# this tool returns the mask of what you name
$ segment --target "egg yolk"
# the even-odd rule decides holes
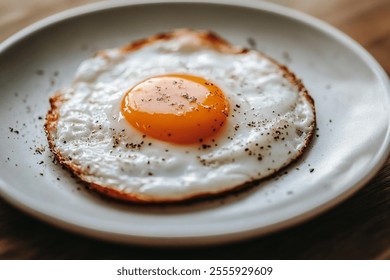
[[[154,138],[165,141],[181,144],[187,144],[200,142],[216,134],[225,123],[229,112],[229,104],[221,89],[211,82],[196,76],[184,74],[169,74],[149,78],[137,84],[126,93],[122,101],[121,107],[121,111],[125,119],[133,126],[145,134]]]

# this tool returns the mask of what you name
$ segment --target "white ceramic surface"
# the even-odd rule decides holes
[[[149,244],[204,244],[230,241],[260,235],[286,227],[314,216],[346,198],[372,178],[386,159],[389,152],[390,91],[388,77],[368,53],[350,39],[335,29],[315,19],[297,12],[271,4],[258,1],[196,1],[143,1],[104,2],[75,9],[50,17],[23,30],[0,44],[0,194],[15,206],[41,219],[72,231],[100,238],[122,242]],[[285,170],[287,174],[263,182],[257,187],[222,198],[183,205],[158,206],[152,207],[127,205],[105,200],[80,186],[68,173],[53,163],[43,130],[43,119],[49,106],[48,99],[53,92],[70,82],[79,63],[100,49],[115,47],[139,38],[181,27],[211,29],[235,44],[249,46],[249,41],[256,41],[255,47],[290,67],[302,80],[316,101],[318,133],[302,159]]]

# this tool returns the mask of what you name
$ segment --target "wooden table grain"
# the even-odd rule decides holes
[[[336,207],[305,223],[286,230],[263,237],[224,245],[190,248],[167,248],[132,246],[110,243],[79,236],[56,228],[39,221],[17,210],[0,198],[0,259],[390,259],[390,163],[389,159],[376,176],[363,188],[350,198]],[[376,58],[389,75],[390,72],[390,0],[332,0],[322,1],[300,0],[275,0],[272,1],[313,15],[337,27],[361,44]],[[95,1],[91,0],[60,0],[56,1],[34,0],[13,1],[7,0],[0,0],[0,41],[35,21],[59,11]]]

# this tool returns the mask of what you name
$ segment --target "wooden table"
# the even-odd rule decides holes
[[[219,246],[190,248],[163,248],[130,246],[108,243],[83,237],[60,230],[25,215],[0,199],[0,259],[390,259],[390,160],[386,164],[370,183],[349,199],[331,210],[303,224],[268,236],[237,243]],[[330,0],[321,2],[308,0],[273,0],[276,2],[311,14],[339,28],[360,43],[374,56],[389,74],[390,70],[390,0]],[[37,20],[64,9],[96,1],[90,0],[56,1],[30,0],[19,1],[0,0],[0,40],[3,40],[20,29]]]

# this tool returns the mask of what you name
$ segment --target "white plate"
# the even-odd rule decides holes
[[[0,146],[0,193],[7,200],[19,208],[41,219],[66,229],[95,237],[124,242],[148,244],[201,244],[223,242],[256,236],[280,229],[312,217],[346,198],[372,178],[384,162],[389,152],[389,81],[380,66],[357,44],[335,29],[315,19],[291,10],[259,1],[213,1],[201,1],[167,1],[104,2],[68,11],[46,19],[25,29],[2,43],[0,47]],[[286,64],[302,79],[316,101],[319,134],[301,160],[286,170],[288,174],[264,182],[259,186],[237,194],[218,199],[188,205],[157,207],[131,206],[105,200],[81,187],[68,173],[52,163],[43,130],[43,118],[48,108],[48,98],[54,91],[70,82],[79,63],[93,54],[96,50],[118,46],[139,38],[181,27],[188,27],[213,30],[235,44],[248,46],[248,37],[257,41],[256,47]],[[47,148],[40,154],[40,147]]]

